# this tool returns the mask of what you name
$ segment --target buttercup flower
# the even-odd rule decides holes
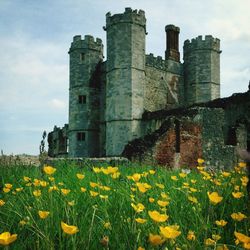
[[[150,233],[149,235],[149,239],[148,240],[151,245],[156,246],[160,245],[165,242],[165,238],[164,240],[160,235],[154,235]]]
[[[143,224],[148,220],[140,218],[136,218],[135,221],[141,224]]]
[[[244,214],[240,212],[237,213],[232,213],[231,215],[232,219],[237,221],[241,221],[246,218],[248,217]]]
[[[177,176],[171,176],[171,179],[175,181],[179,180],[178,179]]]
[[[69,225],[67,224],[62,221],[61,222],[61,227],[64,233],[71,235],[75,234],[75,233],[79,232],[79,230],[77,226]]]
[[[169,216],[165,214],[161,214],[157,211],[155,210],[153,211],[148,211],[148,213],[151,219],[155,221],[156,222],[166,222],[164,221],[168,220]]]
[[[160,231],[163,236],[167,239],[174,239],[180,235],[181,233],[179,230],[178,232],[179,226],[175,225],[169,225],[171,226],[161,227],[160,226]]]
[[[196,239],[196,237],[193,231],[189,230],[187,235],[187,239],[190,241],[192,241]]]
[[[1,206],[5,205],[5,201],[1,199],[0,200],[0,206]]]
[[[198,201],[195,197],[191,196],[188,196],[188,200],[192,202],[193,203],[198,203]]]
[[[41,196],[41,190],[34,190],[33,193],[34,196],[37,197]]]
[[[220,195],[216,192],[211,192],[213,193],[207,192],[207,194],[211,203],[214,205],[216,205],[222,201],[223,197],[219,196]]]
[[[207,238],[205,241],[205,245],[207,246],[211,246],[216,244],[216,241],[210,238]]]
[[[237,199],[238,199],[244,196],[245,195],[241,192],[232,192],[232,196]]]
[[[98,195],[99,195],[99,193],[91,190],[89,191],[91,196],[94,197]]]
[[[43,170],[46,174],[51,175],[55,173],[56,169],[56,168],[51,167],[53,166],[45,166],[44,165]]]
[[[228,223],[224,220],[216,220],[215,222],[217,226],[223,227]]]
[[[0,245],[6,246],[10,244],[16,240],[17,238],[17,234],[13,234],[12,236],[9,232],[4,232],[0,234]]]
[[[76,174],[77,178],[81,180],[85,178],[85,175],[83,174],[78,173]]]
[[[145,206],[143,204],[139,203],[136,205],[133,203],[131,203],[131,205],[136,212],[138,213],[142,212],[145,208]]]
[[[169,205],[169,201],[166,201],[158,200],[157,203],[159,206],[164,207],[168,206]]]
[[[68,189],[61,189],[62,194],[66,196],[67,195],[72,191]]]
[[[80,188],[81,192],[86,192],[86,188],[82,187]]]
[[[49,211],[40,211],[39,209],[38,214],[41,219],[43,219],[47,218],[50,213]]]
[[[204,159],[200,158],[197,159],[198,164],[203,164],[204,163]]]
[[[152,203],[156,200],[155,199],[151,197],[148,199],[150,203]]]

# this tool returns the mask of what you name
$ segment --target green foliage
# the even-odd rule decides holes
[[[197,169],[185,174],[182,170],[170,171],[163,168],[155,168],[147,166],[121,166],[117,168],[105,166],[95,167],[90,165],[81,167],[76,164],[67,162],[59,162],[53,167],[57,170],[52,174],[46,174],[41,168],[20,166],[16,165],[11,167],[0,166],[1,175],[0,180],[0,234],[7,231],[18,235],[17,240],[10,245],[10,249],[137,249],[141,246],[146,249],[203,249],[215,249],[226,244],[228,249],[241,249],[242,244],[235,245],[234,231],[249,235],[249,217],[239,221],[232,219],[231,214],[239,212],[248,216],[248,198],[246,192],[246,178],[244,166],[240,165],[230,172],[224,172],[212,173],[204,170],[202,163]],[[149,234],[160,235],[160,226],[165,227],[178,224],[180,235],[171,239],[166,239],[161,235],[164,242],[159,246],[154,246],[149,241]],[[147,213],[154,210],[169,216],[168,220],[160,223],[156,222]],[[71,235],[64,232],[61,226],[61,221],[69,225],[77,226],[79,232]],[[215,205],[206,192],[215,192],[224,199]],[[139,203],[143,204],[146,208],[139,212],[130,205]],[[40,218],[38,211],[48,211],[49,215],[45,219]],[[227,223],[224,227],[216,225],[215,221],[224,219]],[[188,241],[187,236],[190,231],[194,231],[195,239]],[[163,207],[158,204],[159,200],[170,203]],[[137,222],[135,218],[141,218],[147,221],[142,224]],[[40,190],[42,195],[36,194],[35,190]],[[238,198],[233,197],[232,193],[237,196],[243,196]],[[216,235],[220,235],[221,239],[216,239]],[[210,238],[211,245],[206,240]]]

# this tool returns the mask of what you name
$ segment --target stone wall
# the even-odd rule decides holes
[[[195,167],[197,158],[201,157],[205,159],[206,165],[216,169],[225,169],[232,168],[238,159],[237,149],[249,149],[250,143],[250,90],[248,92],[231,96],[231,97],[219,99],[205,103],[197,104],[187,108],[182,108],[152,112],[147,112],[142,116],[145,123],[152,121],[160,121],[159,128],[154,131],[150,132],[142,138],[131,141],[125,148],[123,152],[123,156],[136,160],[152,164],[157,164],[169,167]]]

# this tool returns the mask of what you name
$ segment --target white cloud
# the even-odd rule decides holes
[[[64,101],[54,98],[56,99],[51,100],[49,103],[49,105],[53,108],[58,109],[62,109],[66,108],[66,103]]]

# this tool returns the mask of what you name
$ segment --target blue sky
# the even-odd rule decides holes
[[[89,34],[102,39],[105,47],[106,40],[105,33],[102,28],[105,24],[105,15],[109,10],[112,14],[124,12],[125,7],[131,7],[135,9],[142,9],[146,12],[147,23],[146,52],[164,56],[165,46],[165,34],[164,27],[168,24],[174,24],[180,27],[180,47],[182,58],[182,48],[184,40],[193,38],[198,36],[210,34],[221,39],[221,97],[229,96],[233,93],[246,91],[250,77],[250,31],[249,27],[250,19],[249,11],[250,7],[250,0],[212,0],[208,1],[194,0],[156,0],[152,1],[146,0],[123,0],[119,1],[111,0],[63,0],[44,1],[26,0],[0,0],[0,46],[1,50],[0,63],[0,147],[6,154],[19,153],[38,154],[40,142],[43,130],[50,131],[54,125],[63,126],[68,121],[68,50],[73,36]]]

